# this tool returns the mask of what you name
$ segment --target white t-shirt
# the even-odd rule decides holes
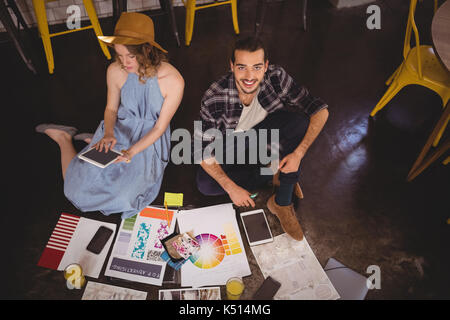
[[[237,132],[246,131],[252,128],[266,118],[268,113],[261,105],[258,100],[259,89],[255,96],[250,105],[246,106],[242,104],[243,109],[238,123],[234,131]]]

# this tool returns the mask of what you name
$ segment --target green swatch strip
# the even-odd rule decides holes
[[[134,216],[129,218],[125,220],[123,225],[122,229],[131,231],[133,230],[137,215]]]

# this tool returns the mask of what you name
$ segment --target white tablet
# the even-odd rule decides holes
[[[118,157],[122,155],[122,153],[117,151],[113,149],[108,150],[108,152],[105,152],[105,150],[99,151],[94,148],[96,147],[93,147],[88,150],[78,155],[78,158],[88,162],[101,168],[105,168],[106,167],[115,161]]]
[[[264,212],[262,209],[260,209],[247,212],[243,212],[240,214],[246,235],[250,246],[253,246],[266,243],[273,241],[273,237],[269,226]]]

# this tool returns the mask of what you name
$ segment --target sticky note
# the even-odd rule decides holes
[[[165,192],[164,201],[165,202],[167,203],[167,206],[171,206],[182,207],[183,205],[183,193],[173,193]]]

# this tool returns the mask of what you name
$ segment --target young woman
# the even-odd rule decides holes
[[[72,143],[75,128],[51,124],[44,124],[36,127],[36,131],[44,133],[57,142],[60,148],[64,185],[64,194],[80,211],[100,211],[104,214],[122,213],[122,218],[128,218],[138,213],[155,199],[159,192],[164,171],[169,159],[170,145],[170,122],[181,102],[184,88],[184,80],[178,71],[166,61],[163,48],[154,41],[154,32],[153,21],[148,16],[138,13],[123,13],[117,23],[113,36],[99,37],[100,40],[114,47],[117,59],[107,68],[107,102],[104,117],[92,138],[85,141],[89,143],[81,152],[95,146],[98,151],[107,152],[113,148],[124,153],[116,162],[103,169],[79,159]]]

